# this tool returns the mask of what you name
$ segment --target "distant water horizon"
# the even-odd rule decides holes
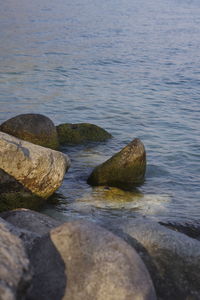
[[[199,222],[200,215],[200,95],[200,2],[195,0],[144,0],[74,1],[59,0],[55,2],[44,0],[37,1],[23,0],[19,2],[12,0],[1,3],[0,36],[0,122],[22,113],[40,113],[50,117],[55,124],[88,122],[101,126],[113,135],[112,139],[103,143],[66,147],[62,149],[72,159],[72,165],[55,197],[58,203],[54,205],[47,205],[42,211],[59,219],[79,218],[95,219],[102,218],[131,218],[139,216],[147,216],[160,221],[181,222]],[[140,138],[146,147],[148,164],[145,183],[136,190],[127,192],[117,189],[91,188],[85,181],[94,167],[121,149],[136,137]]]

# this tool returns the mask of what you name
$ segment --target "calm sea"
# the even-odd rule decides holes
[[[113,135],[113,139],[105,143],[62,148],[72,159],[72,166],[55,198],[59,203],[46,206],[43,211],[60,219],[79,218],[97,219],[102,218],[132,218],[138,216],[148,216],[157,220],[185,222],[197,222],[200,218],[200,49],[200,0],[73,0],[35,0],[1,1],[0,40],[0,122],[21,113],[41,113],[51,118],[55,124],[66,122],[74,123],[89,122],[103,127]],[[145,183],[135,191],[127,192],[118,189],[100,188],[92,188],[86,184],[86,180],[92,169],[118,151],[135,137],[139,137],[146,146],[148,165]]]

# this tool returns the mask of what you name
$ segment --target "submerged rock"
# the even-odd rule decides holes
[[[91,174],[88,179],[88,183],[94,186],[105,185],[119,187],[123,188],[136,186],[137,185],[143,183],[146,169],[146,154],[144,146],[142,142],[138,139],[139,138],[135,139],[125,147],[121,151],[114,155],[104,163],[96,167]]]
[[[30,291],[29,289],[28,299],[33,300],[43,299],[44,300],[54,299],[77,300],[81,299],[90,300],[109,300],[156,299],[154,289],[149,275],[143,263],[134,249],[122,240],[108,231],[92,223],[85,221],[72,221],[64,224],[50,231],[50,235],[46,235],[36,242],[31,253],[30,259],[33,265],[35,274]]]
[[[103,225],[105,226],[124,239],[135,248],[145,263],[154,283],[158,298],[163,300],[180,299],[191,299],[196,300],[200,299],[200,242],[185,235],[166,228],[152,221],[143,218],[138,220],[122,221],[114,225],[113,223]]]
[[[0,132],[0,165],[3,172],[3,177],[6,173],[9,175],[7,179],[11,176],[11,186],[13,182],[13,178],[17,181],[24,187],[29,190],[34,194],[40,197],[45,198],[49,197],[52,194],[59,188],[61,184],[65,174],[68,169],[70,165],[70,161],[67,155],[60,152],[49,149],[20,140],[16,138],[5,133]],[[5,184],[5,176],[2,183]],[[1,177],[0,182],[1,184]]]
[[[76,124],[64,123],[66,124],[61,124],[57,126],[57,130],[60,144],[78,144],[83,143],[87,141],[98,142],[104,141],[112,137],[107,131],[100,127],[93,124],[85,123]]]
[[[0,125],[0,131],[7,133],[20,139],[28,141],[32,143],[37,144],[41,146],[53,149],[58,149],[59,146],[58,137],[55,125],[53,123],[49,118],[43,115],[39,114],[21,114],[6,121]]]
[[[25,299],[26,291],[30,283],[31,279],[30,264],[21,240],[16,236],[11,233],[7,227],[5,222],[0,219],[0,300],[14,300],[18,299],[22,300]]]

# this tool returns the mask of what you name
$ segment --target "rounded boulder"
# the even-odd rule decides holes
[[[57,132],[54,123],[47,117],[43,115],[39,114],[21,114],[10,119],[1,124],[0,131],[1,131],[14,136],[20,139],[28,141],[35,144],[41,145],[41,146],[53,149],[58,149],[59,145]]]
[[[57,126],[57,130],[60,144],[80,144],[88,141],[95,142],[99,142],[104,141],[112,137],[111,134],[102,128],[96,125],[88,123],[84,123],[76,124],[64,123],[66,124],[61,124]]]
[[[135,250],[125,242],[110,232],[92,223],[85,221],[68,222],[50,231],[50,233],[42,238],[36,243],[31,255],[30,259],[33,264],[35,275],[30,292],[31,300],[39,299],[40,295],[43,295],[43,300],[52,299],[77,300],[81,299],[90,300],[130,300],[135,299],[148,300],[152,300],[156,299],[154,288],[151,279],[145,266]]]

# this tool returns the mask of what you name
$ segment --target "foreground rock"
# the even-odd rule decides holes
[[[1,124],[0,131],[4,132],[11,135],[23,140],[29,141],[29,142],[53,149],[58,149],[59,145],[57,133],[56,128],[52,121],[47,117],[43,115],[39,114],[22,114],[12,118]]]
[[[18,209],[4,212],[0,214],[0,217],[4,219],[7,223],[8,222],[16,227],[36,233],[40,236],[41,236],[47,233],[52,229],[58,226],[63,222],[58,221],[48,216],[32,210],[21,208],[22,209]]]
[[[67,155],[63,154],[59,152],[26,142],[18,139],[5,133],[0,132],[0,164],[1,168],[4,172],[8,174],[11,180],[11,186],[13,183],[13,179],[14,179],[34,194],[43,198],[47,198],[57,190],[60,186],[64,177],[64,176],[70,165],[70,161]],[[7,184],[9,184],[9,181],[7,177]],[[0,178],[0,184],[2,181],[0,176]],[[5,184],[5,177],[3,181]]]
[[[113,156],[108,160],[94,169],[92,173],[88,179],[88,183],[95,186],[102,185],[106,185],[110,186],[121,187],[121,188],[134,186],[143,183],[146,169],[146,154],[144,146],[142,142],[138,139],[135,139],[125,147],[119,152]]]
[[[14,300],[18,299],[22,300],[26,298],[25,297],[26,291],[30,283],[31,279],[31,275],[29,261],[27,257],[21,241],[19,238],[9,232],[9,229],[6,228],[6,224],[0,218],[0,300]]]
[[[142,218],[144,219],[125,222],[121,222],[117,224],[106,224],[114,233],[119,235],[122,237],[137,250],[146,265],[154,283],[158,298],[163,300],[180,299],[191,299],[195,300],[200,299],[200,242],[185,235],[166,228],[156,223]]]
[[[65,144],[63,145],[70,144],[78,144],[83,143],[87,141],[97,142],[100,141],[104,141],[112,137],[107,131],[102,128],[92,124],[86,123],[75,124],[65,123],[66,124],[61,124],[57,126],[57,130],[60,144]]]
[[[35,274],[33,280],[31,289],[29,291],[27,299],[32,300],[36,300],[40,299],[45,300],[53,299],[76,300],[82,299],[89,300],[121,300],[144,299],[156,299],[154,289],[148,273],[142,261],[132,247],[131,247],[121,239],[104,229],[91,223],[84,221],[74,221],[62,225],[50,231],[50,234],[43,237],[35,243],[31,253],[30,259],[33,265]]]

